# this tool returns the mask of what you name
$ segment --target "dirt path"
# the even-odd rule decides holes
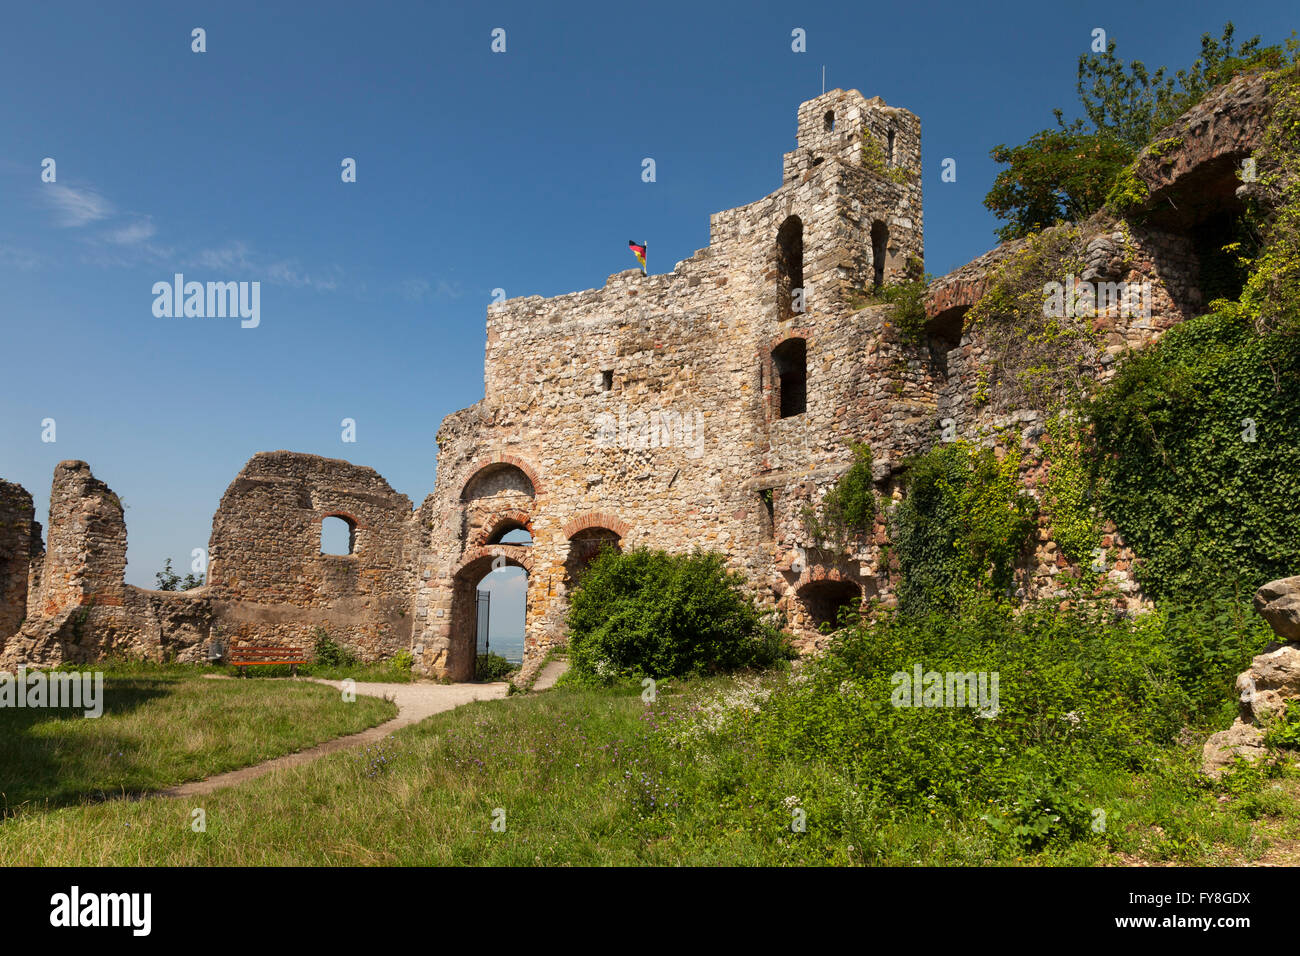
[[[279,769],[305,764],[333,752],[372,743],[405,726],[416,723],[436,713],[452,709],[472,701],[504,698],[507,694],[507,683],[446,685],[424,682],[405,684],[357,682],[355,688],[356,694],[392,699],[398,708],[397,716],[380,725],[354,734],[338,737],[307,749],[250,766],[149,794],[153,796],[186,797],[207,794],[219,789],[249,781]],[[283,678],[311,680],[342,690],[342,681],[307,678]]]
[[[532,692],[539,692],[549,689],[554,686],[560,676],[568,670],[569,666],[568,661],[552,660],[543,667],[532,687]]]

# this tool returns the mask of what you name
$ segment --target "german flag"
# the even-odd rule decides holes
[[[641,266],[644,273],[646,266],[646,257],[647,245],[643,243],[639,244],[634,241],[629,240],[628,246],[633,253]]]

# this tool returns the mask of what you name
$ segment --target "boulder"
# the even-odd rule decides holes
[[[1262,615],[1282,641],[1300,641],[1300,575],[1268,582],[1258,590],[1254,598],[1254,607]]]
[[[1267,756],[1264,744],[1264,731],[1238,718],[1228,730],[1216,733],[1209,738],[1203,748],[1202,772],[1213,778],[1217,778],[1231,766],[1237,756],[1253,762]]]

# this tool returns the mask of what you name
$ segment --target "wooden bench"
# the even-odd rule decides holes
[[[292,674],[296,677],[298,665],[307,663],[302,651],[291,648],[279,647],[238,647],[231,652],[229,663],[238,668],[241,676],[247,676],[245,668],[253,666],[290,665]]]

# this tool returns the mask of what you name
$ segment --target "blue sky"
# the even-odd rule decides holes
[[[940,275],[991,248],[996,223],[980,203],[997,171],[987,152],[1052,124],[1052,107],[1075,113],[1075,64],[1096,26],[1106,29],[1124,57],[1183,67],[1196,56],[1199,35],[1233,19],[1240,35],[1279,41],[1300,23],[1292,4],[1264,2],[1236,8],[1222,3],[587,4],[259,3],[10,3],[0,25],[0,476],[28,487],[44,524],[53,465],[83,458],[127,503],[129,582],[148,586],[168,555],[184,570],[192,548],[206,546],[213,512],[226,485],[255,451],[285,448],[369,464],[417,504],[434,487],[434,434],[442,417],[481,398],[485,308],[498,286],[510,297],[588,289],[634,264],[626,240],[648,240],[651,272],[665,271],[708,243],[708,214],[759,199],[779,186],[782,153],[793,148],[797,105],[828,87],[858,88],[922,117],[927,270]],[[151,286],[179,272],[194,280],[261,282],[261,325],[244,330],[236,319],[155,318]],[[357,160],[357,183],[340,182],[343,158]],[[957,159],[957,182],[940,182],[941,161]],[[40,182],[43,158],[56,159],[57,183]],[[641,182],[642,158],[656,159],[657,182]],[[191,52],[192,28],[206,29],[206,53]],[[807,53],[791,52],[793,28],[806,30]],[[342,418],[356,420],[356,443],[341,442]],[[506,30],[506,53],[491,52],[492,29]],[[42,442],[42,420],[56,420],[56,442]]]

